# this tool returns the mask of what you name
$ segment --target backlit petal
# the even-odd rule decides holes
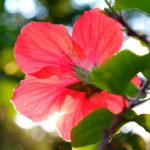
[[[120,113],[127,104],[127,102],[122,96],[108,93],[105,91],[100,92],[102,93],[96,93],[96,94],[92,96],[90,100],[93,105],[94,103],[97,107],[101,107],[106,108],[113,113],[116,114]]]
[[[67,94],[68,89],[67,89],[64,87],[71,83],[68,83],[73,81],[66,81],[60,80],[55,76],[52,77],[47,79],[39,79],[34,77],[28,76],[25,80],[21,81],[20,85],[15,89],[13,99],[12,97],[12,102],[14,105],[17,111],[34,121],[39,121],[45,119],[51,114],[58,111],[63,103]]]
[[[138,76],[134,76],[131,80],[132,83],[138,88],[140,88],[141,83],[142,85],[142,81]]]
[[[74,60],[78,58],[79,54],[79,51],[73,49],[72,42],[65,27],[61,25],[55,25],[50,23],[36,22],[31,22],[22,29],[20,34],[15,45],[14,52],[17,62],[25,74],[33,74],[36,72],[38,72],[45,67],[51,68],[51,67],[58,71],[58,69],[61,73],[62,68],[69,71],[72,70],[72,65]],[[47,72],[50,73],[50,71]]]
[[[121,47],[123,41],[123,37],[122,28],[120,24],[118,22],[111,18],[107,16],[101,11],[98,9],[94,9],[89,11],[84,12],[84,16],[83,14],[75,23],[73,27],[73,39],[76,41],[78,41],[78,43],[84,51],[87,57],[87,60],[85,61],[90,67],[96,64],[99,65],[103,63],[118,51]]]
[[[62,113],[63,111],[63,114],[59,119],[57,123],[57,126],[61,136],[66,140],[70,140],[71,138],[71,129],[76,126],[79,122],[93,110],[94,110],[94,106],[92,106],[90,102],[85,98],[85,94],[80,92],[73,92],[75,93],[71,96],[67,96],[66,100],[61,110]]]
[[[105,108],[114,113],[117,114],[121,112],[126,104],[126,102],[123,98],[122,96],[112,94],[108,94],[106,91],[102,91],[104,92],[94,94],[90,99],[88,99],[85,97],[85,93],[79,92],[78,93],[74,91],[74,92],[70,94],[71,95],[67,97],[63,106],[61,110],[62,113],[63,111],[63,114],[57,123],[57,124],[60,134],[64,139],[69,140],[70,140],[71,133],[71,129],[75,127],[81,120],[91,112],[96,109],[99,108]]]

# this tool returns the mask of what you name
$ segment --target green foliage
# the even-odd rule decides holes
[[[112,125],[112,121],[116,117],[113,117],[112,113],[105,109],[97,109],[97,110],[93,112],[90,114],[79,123],[72,131],[72,142],[73,150],[96,150],[97,146],[102,143],[101,142],[102,136],[104,131]],[[121,132],[120,129],[122,126],[129,122],[134,121],[143,127],[149,132],[150,132],[150,115],[145,114],[139,115],[137,115],[134,111],[130,110],[128,111],[122,115],[120,114],[118,117],[120,116],[120,119],[123,121],[117,123],[116,129],[116,133],[110,137],[110,142],[106,150],[145,150],[146,148],[146,144],[142,138],[138,135],[130,133],[126,133],[126,134]]]
[[[131,87],[131,83],[129,84],[130,81],[138,72],[146,70],[150,71],[150,56],[149,54],[142,56],[138,56],[129,51],[125,50],[120,52],[103,65],[98,68],[94,68],[91,74],[91,77],[93,81],[96,86],[102,89],[104,89],[110,92],[120,94],[124,94],[128,92],[131,90],[130,92],[135,91],[133,85]],[[130,89],[126,87],[129,85],[130,87]]]
[[[102,136],[103,130],[109,126],[112,121],[113,116],[112,113],[105,109],[97,109],[97,110],[88,115],[88,117],[84,118],[72,131],[71,139],[72,143],[72,147],[73,146],[75,150],[93,150],[100,142],[100,140]]]
[[[87,146],[79,147],[75,148],[77,147],[72,147],[72,150],[96,150],[99,144],[100,143],[95,143],[97,144],[92,144]]]
[[[129,82],[126,88],[124,93],[125,95],[133,98],[137,95],[138,91],[138,90],[134,84],[130,82]]]
[[[132,110],[128,110],[126,114],[125,112],[123,115],[124,119],[125,117],[127,122],[127,119],[129,121],[133,119],[133,118],[137,116],[136,112]]]
[[[115,0],[115,6],[114,7],[118,10],[131,8],[135,8],[145,12],[150,15],[150,8],[148,4],[149,4],[149,0],[143,0],[145,1],[141,0],[131,0],[133,1],[129,0]]]
[[[132,148],[134,150],[146,150],[146,144],[144,140],[138,135],[134,134],[132,134],[128,137],[127,141]]]
[[[140,114],[142,115],[138,115],[138,116],[134,118],[134,121],[141,126],[147,131],[150,132],[150,114]]]
[[[73,66],[75,71],[78,78],[85,83],[90,84],[92,84],[92,81],[90,79],[90,72],[86,70],[81,68],[74,64]]]
[[[111,141],[109,145],[107,150],[145,150],[146,148],[146,144],[144,140],[138,135],[130,133],[125,134],[125,133],[120,132],[118,133],[113,136]]]
[[[133,121],[133,119],[137,117],[137,114],[132,110],[128,110],[126,113],[122,114],[121,118],[123,118],[123,120],[119,123],[117,127],[116,128],[118,132],[122,126],[131,121]]]

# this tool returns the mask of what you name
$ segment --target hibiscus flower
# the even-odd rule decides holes
[[[73,26],[73,30],[72,37],[69,35],[67,29],[62,25],[56,25],[51,23],[39,22],[32,22],[28,24],[22,29],[15,45],[14,52],[16,60],[22,71],[26,74],[25,78],[15,90],[12,101],[17,111],[34,121],[39,121],[49,118],[47,117],[56,112],[63,112],[63,114],[58,121],[57,126],[60,133],[65,140],[70,140],[71,129],[77,125],[84,117],[97,108],[106,108],[116,114],[122,111],[124,104],[124,98],[118,95],[110,94],[105,91],[96,90],[96,91],[89,94],[88,91],[71,89],[72,85],[78,84],[82,86],[82,81],[78,78],[75,66],[91,72],[94,66],[98,67],[104,63],[118,51],[122,45],[123,39],[122,27],[118,22],[107,16],[101,11],[98,9],[94,9],[85,12],[75,23]]]

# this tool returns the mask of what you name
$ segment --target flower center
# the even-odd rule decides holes
[[[98,92],[101,92],[101,90],[93,85],[84,83],[81,81],[76,83],[75,83],[66,87],[69,89],[70,89],[81,92],[85,92],[86,98],[88,99],[94,94]]]

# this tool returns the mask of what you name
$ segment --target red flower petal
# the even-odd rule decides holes
[[[38,72],[45,67],[51,68],[55,68],[55,70],[62,72],[62,68],[69,71],[73,69],[72,68],[73,60],[77,59],[80,55],[79,50],[74,50],[72,45],[72,41],[68,35],[68,33],[65,27],[61,25],[56,25],[49,23],[35,22],[31,22],[22,29],[20,34],[15,45],[14,52],[17,62],[25,74],[33,74],[36,72]]]
[[[26,79],[21,82],[19,87],[15,89],[13,99],[12,97],[12,101],[17,111],[18,111],[22,114],[31,119],[34,121],[39,121],[47,118],[50,114],[58,111],[63,103],[67,94],[68,89],[67,89],[64,87],[71,83],[68,82],[70,82],[69,80],[67,81],[60,80],[55,76],[52,77],[48,79],[39,79],[34,77],[28,76]]]
[[[113,113],[116,114],[120,113],[127,104],[127,102],[122,96],[108,93],[105,91],[100,92],[102,93],[97,93],[90,99],[91,103],[95,104],[98,107],[102,107],[107,109]]]
[[[142,85],[142,81],[138,76],[134,76],[131,80],[132,83],[138,88],[140,88],[141,83]]]
[[[74,92],[70,95],[72,96],[68,96],[61,110],[61,112],[65,112],[64,113],[59,119],[57,123],[57,126],[59,130],[61,136],[66,140],[70,140],[71,139],[70,134],[71,136],[71,129],[76,126],[79,122],[93,110],[94,110],[94,106],[92,106],[90,102],[85,98],[85,94],[80,92]]]
[[[73,39],[76,41],[78,41],[78,43],[84,50],[85,55],[86,53],[87,58],[86,60],[90,67],[96,64],[98,65],[103,63],[118,51],[121,47],[123,40],[123,34],[121,30],[122,27],[121,26],[118,22],[111,18],[107,16],[98,9],[92,9],[94,10],[87,11],[76,21],[73,27]]]
[[[123,98],[122,96],[112,94],[108,94],[106,91],[102,91],[104,92],[94,94],[90,99],[86,99],[85,94],[86,93],[76,92],[75,91],[69,95],[65,101],[65,102],[61,110],[61,111],[65,113],[63,114],[57,123],[58,128],[60,133],[63,137],[66,140],[70,140],[71,130],[73,128],[86,116],[91,112],[96,109],[99,108],[106,108],[112,112],[116,114],[120,113],[123,109],[126,104],[126,102]]]
[[[69,75],[69,79],[70,77],[73,78],[69,80],[74,80],[74,78],[77,78],[75,72],[76,71],[74,71],[72,66],[68,67],[64,67],[62,66],[61,68],[51,67],[53,66],[49,66],[45,67],[38,71],[34,73],[30,74],[31,75],[35,77],[43,79],[41,78],[48,78],[54,75],[56,75],[60,78],[66,80]]]

